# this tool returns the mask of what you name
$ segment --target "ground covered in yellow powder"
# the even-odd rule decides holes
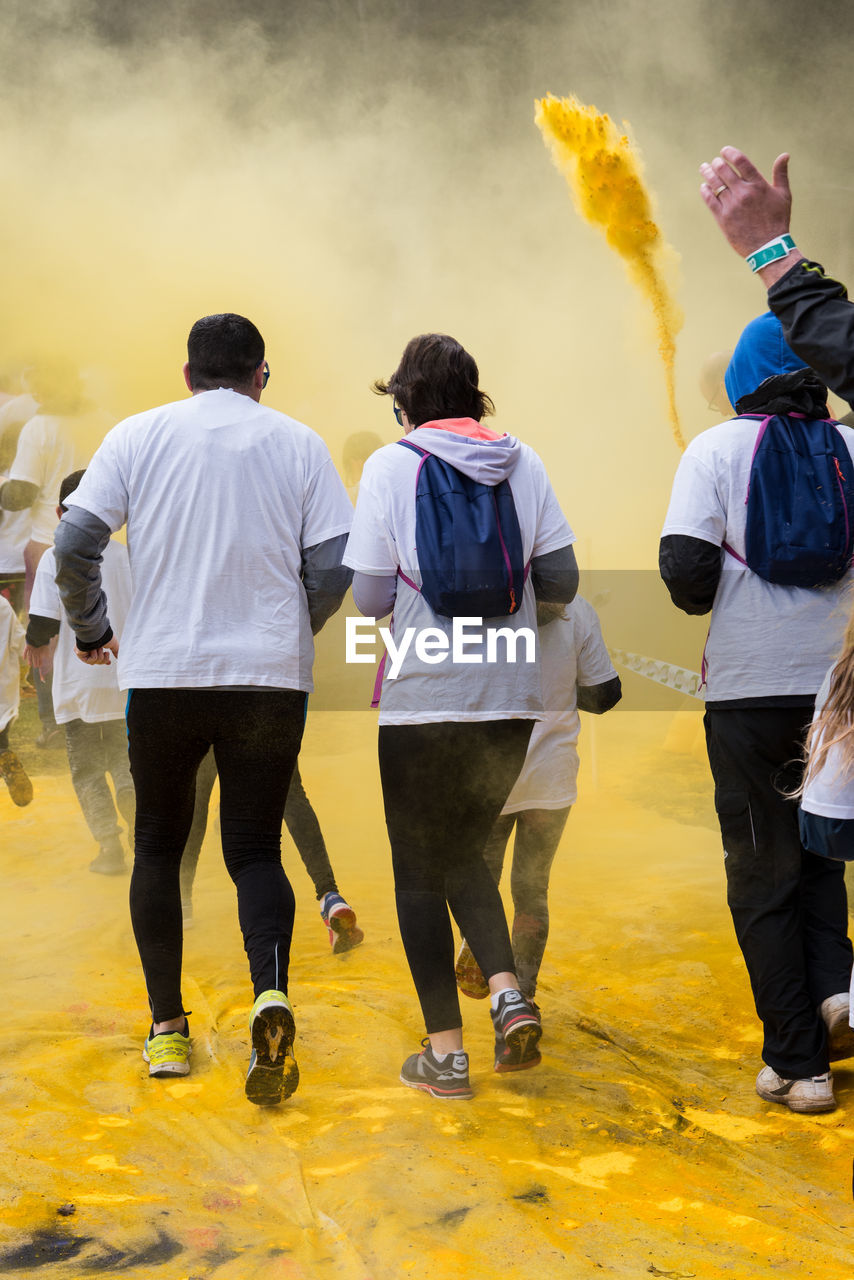
[[[835,1072],[840,1108],[829,1115],[806,1119],[762,1102],[753,1092],[761,1039],[724,903],[720,849],[690,732],[674,734],[667,714],[618,712],[582,730],[582,798],[571,817],[553,877],[552,935],[542,975],[543,1065],[535,1071],[500,1077],[491,1072],[491,1028],[485,1003],[463,1001],[476,1098],[468,1103],[438,1103],[398,1084],[399,1063],[418,1046],[422,1028],[396,929],[369,713],[317,714],[309,724],[301,771],[324,827],[342,890],[355,907],[366,936],[361,949],[332,958],[306,876],[289,842],[285,857],[299,900],[290,988],[298,1022],[299,1092],[277,1110],[255,1109],[243,1099],[250,993],[232,896],[212,825],[200,863],[195,925],[185,944],[185,991],[194,1039],[193,1074],[178,1083],[149,1080],[140,1052],[148,1022],[127,909],[127,880],[98,879],[85,869],[94,852],[65,775],[37,776],[35,803],[21,811],[0,794],[4,885],[0,923],[5,991],[0,1047],[2,1061],[0,1267],[3,1276],[248,1280],[397,1280],[410,1274],[452,1280],[631,1277],[844,1277],[854,1272],[851,1165],[854,1148],[854,1061]],[[694,801],[674,810],[673,797],[683,785]]]

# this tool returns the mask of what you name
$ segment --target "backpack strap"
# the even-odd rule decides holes
[[[427,458],[431,456],[428,451],[423,449],[412,442],[405,439],[399,439],[397,443],[415,452],[422,458],[416,473],[416,488],[417,486],[420,472]],[[417,585],[398,567],[398,576],[415,591],[419,592]],[[382,672],[378,672],[378,680],[381,685],[382,679]],[[384,665],[384,658],[381,663],[381,669]]]
[[[759,446],[771,420],[774,415],[767,415],[762,417],[751,457],[750,467],[752,468]],[[722,544],[722,549],[740,562],[743,566],[748,567],[747,561],[732,548],[725,540]],[[759,415],[739,415],[744,419],[760,420]],[[748,502],[750,490],[749,479],[744,503],[745,507]]]

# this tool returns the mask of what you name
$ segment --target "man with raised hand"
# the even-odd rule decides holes
[[[192,818],[196,769],[212,746],[221,783],[221,832],[225,864],[237,888],[238,911],[256,999],[250,1017],[252,1052],[245,1093],[255,1104],[275,1104],[297,1088],[293,1012],[286,993],[295,897],[281,864],[280,837],[286,795],[301,743],[313,658],[312,634],[340,604],[352,575],[340,563],[353,510],[324,443],[311,429],[258,403],[269,376],[263,340],[254,323],[235,314],[202,317],[190,331],[184,375],[191,397],[128,418],[107,433],[56,532],[57,583],[84,663],[107,663],[116,655],[120,688],[128,690],[128,749],[137,798],[134,866],[130,894],[131,915],[153,1018],[143,1055],[153,1076],[170,1078],[189,1072],[190,1034],[181,992],[182,926],[179,868]],[[110,535],[126,523],[133,587],[131,604],[120,642],[111,629],[100,581],[100,555]]]
[[[780,319],[788,345],[831,389],[854,407],[854,304],[849,299],[844,285],[826,275],[820,263],[806,258],[789,234],[792,200],[788,177],[789,154],[783,152],[774,162],[770,184],[742,151],[727,145],[711,162],[701,164],[701,195],[731,246],[744,258],[768,291],[768,307]]]

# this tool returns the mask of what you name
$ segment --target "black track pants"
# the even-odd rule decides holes
[[[177,689],[142,689],[131,692],[128,709],[129,755],[137,799],[134,866],[130,892],[131,916],[154,1018],[157,1023],[179,1017],[183,1010],[180,985],[182,950],[182,919],[179,880],[181,857],[192,824],[196,770],[212,745],[221,787],[221,831],[225,865],[237,889],[239,919],[256,996],[268,988],[287,992],[288,963],[294,913],[294,895],[281,865],[280,836],[288,785],[296,763],[304,726],[306,695],[298,691]]]
[[[849,990],[853,951],[847,935],[847,901],[843,864],[804,851],[800,843],[796,803],[782,794],[796,789],[801,777],[804,734],[811,720],[811,708],[773,708],[707,710],[705,720],[708,753],[715,784],[715,802],[724,844],[728,902],[752,986],[756,1009],[765,1029],[763,1060],[785,1078],[802,1078],[823,1073],[828,1066],[825,1028],[817,1008],[826,997]]]

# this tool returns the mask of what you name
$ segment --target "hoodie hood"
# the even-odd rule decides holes
[[[736,406],[738,401],[756,391],[759,386],[769,378],[809,367],[791,349],[785,341],[781,324],[777,318],[769,311],[750,322],[742,332],[724,376],[725,387],[731,405]]]
[[[506,434],[499,436],[472,419],[448,419],[425,423],[408,434],[406,440],[442,459],[473,480],[486,485],[493,486],[510,477],[521,455],[521,441]]]

